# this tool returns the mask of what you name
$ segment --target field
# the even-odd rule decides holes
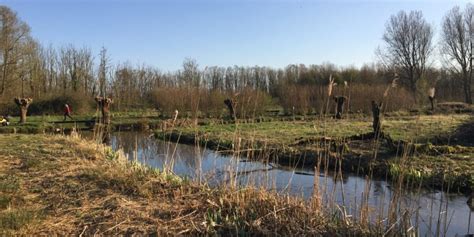
[[[288,145],[299,139],[304,138],[323,137],[321,136],[342,138],[360,134],[368,133],[372,131],[372,122],[370,117],[361,117],[360,118],[339,120],[330,119],[322,120],[315,118],[310,118],[304,121],[276,121],[252,123],[222,124],[212,124],[199,126],[196,131],[196,127],[179,128],[179,131],[185,133],[191,133],[195,131],[205,134],[214,139],[231,137],[237,133],[244,138],[247,137],[252,137],[258,140],[264,140],[270,143],[280,143],[283,145]],[[433,142],[438,138],[450,136],[461,124],[467,123],[472,116],[464,114],[454,114],[452,115],[439,115],[401,116],[385,118],[383,124],[385,132],[391,135],[393,139],[400,140],[409,140],[415,142]]]

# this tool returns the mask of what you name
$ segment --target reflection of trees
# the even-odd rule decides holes
[[[182,162],[183,165],[191,169],[196,169],[200,167],[201,153],[198,147],[173,143],[155,139],[156,138],[148,138],[149,135],[135,132],[126,132],[113,134],[113,139],[112,144],[114,148],[120,148],[131,158],[133,158],[136,152],[139,159],[156,159],[159,163],[166,164]]]

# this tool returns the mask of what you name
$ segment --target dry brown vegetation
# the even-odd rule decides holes
[[[355,224],[341,221],[337,214],[331,218],[322,212],[317,201],[308,203],[296,198],[284,197],[264,191],[248,188],[237,189],[227,188],[210,188],[185,181],[173,175],[163,173],[132,163],[124,162],[123,157],[107,148],[78,139],[59,136],[22,135],[1,135],[0,144],[4,148],[0,154],[0,235],[79,235],[156,234],[160,235],[193,234],[247,234],[312,235],[333,236],[338,234],[355,236],[365,234],[364,229]]]
[[[149,99],[152,106],[166,115],[172,115],[176,109],[181,112],[181,117],[198,117],[221,118],[229,115],[225,108],[224,100],[228,98],[234,98],[238,103],[235,109],[238,117],[244,118],[255,117],[263,114],[267,108],[272,106],[271,98],[267,93],[249,88],[244,89],[237,93],[225,92],[224,91],[192,88],[165,87],[167,88],[157,88],[151,93]]]
[[[327,103],[327,86],[323,85],[307,86],[289,85],[280,89],[279,98],[279,102],[282,107],[287,113],[300,114],[318,114],[325,111],[328,104],[329,112],[334,112],[335,104],[332,99]],[[332,95],[345,96],[350,100],[344,105],[346,111],[353,112],[370,113],[370,107],[371,101],[381,101],[388,85],[382,84],[371,85],[358,83],[348,86],[336,86]],[[390,98],[387,102],[384,111],[389,112],[404,110],[410,110],[416,106],[412,95],[405,88],[395,88],[390,91]]]

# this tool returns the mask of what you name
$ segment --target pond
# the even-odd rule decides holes
[[[276,191],[280,193],[303,197],[307,199],[311,197],[316,183],[325,206],[334,208],[338,205],[344,206],[348,214],[359,213],[362,205],[360,200],[366,200],[373,221],[384,221],[395,193],[389,182],[374,179],[370,180],[354,175],[345,174],[343,178],[335,179],[332,173],[318,173],[317,178],[313,169],[301,169],[245,160],[241,158],[224,155],[214,151],[194,146],[162,141],[154,138],[150,133],[136,132],[117,132],[111,134],[111,146],[115,149],[122,149],[129,158],[153,167],[161,169],[166,168],[172,170],[175,174],[212,185],[233,182],[241,186],[252,185]],[[439,191],[422,190],[417,192],[405,191],[398,201],[399,205],[396,209],[402,212],[406,210],[410,213],[413,225],[418,224],[420,236],[435,236],[438,232],[442,236],[461,236],[474,233],[474,213],[467,204],[467,197],[457,194],[450,194]]]

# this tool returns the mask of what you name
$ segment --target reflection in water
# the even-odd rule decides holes
[[[349,213],[359,213],[361,206],[362,200],[365,196],[373,214],[372,220],[384,223],[394,194],[388,182],[380,180],[366,180],[360,177],[348,175],[344,175],[343,179],[333,179],[334,175],[319,174],[316,178],[314,171],[306,169],[298,169],[257,162],[248,161],[221,155],[217,152],[193,146],[165,142],[155,139],[148,134],[135,132],[123,132],[121,133],[113,133],[111,137],[111,144],[114,149],[122,148],[129,158],[157,168],[171,170],[176,174],[200,181],[215,185],[225,182],[234,182],[240,185],[252,185],[309,199],[313,193],[314,184],[317,180],[320,193],[323,193],[323,203],[333,199],[338,204],[345,206]],[[432,192],[424,191],[420,193],[405,193],[398,203],[398,210],[410,210],[413,225],[419,226],[421,236],[434,236],[437,232],[447,236],[463,235],[474,232],[474,223],[470,222],[470,215],[474,214],[466,204],[467,198],[460,195],[447,194],[443,192]],[[364,195],[366,187],[370,187],[368,195]]]

